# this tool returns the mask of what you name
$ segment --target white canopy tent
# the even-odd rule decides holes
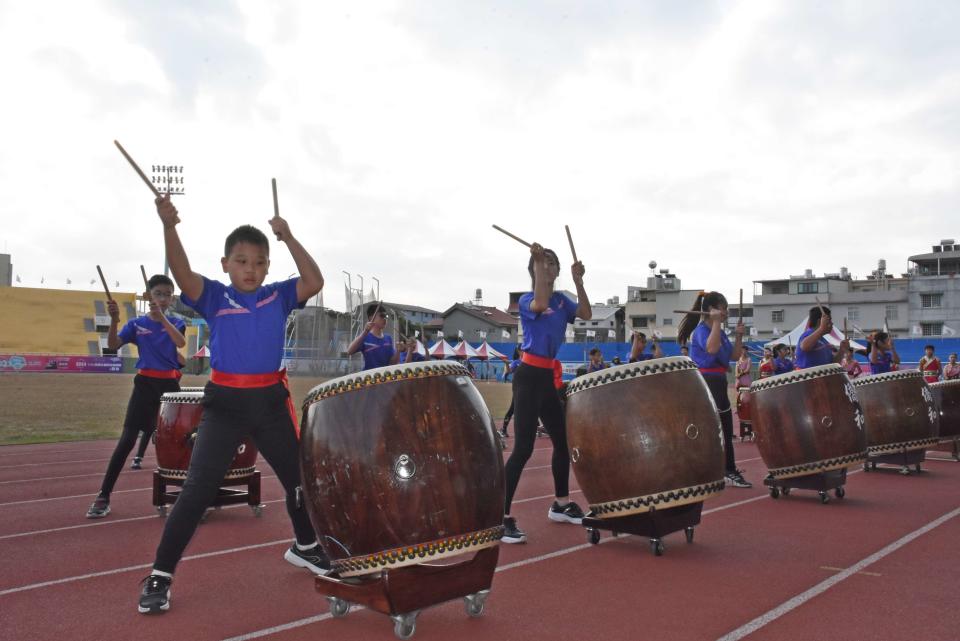
[[[807,322],[805,319],[795,328],[787,334],[776,338],[764,344],[764,347],[771,348],[778,344],[782,344],[795,347],[799,345],[801,335],[807,328]],[[837,348],[844,338],[843,332],[838,327],[834,326],[830,334],[824,337],[829,344]],[[861,350],[866,349],[866,345],[850,340],[850,345],[853,350]]]

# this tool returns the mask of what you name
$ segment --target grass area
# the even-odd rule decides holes
[[[0,445],[37,443],[117,438],[120,433],[128,399],[132,389],[133,375],[111,374],[72,374],[43,372],[39,373],[0,373]],[[502,418],[510,402],[511,389],[509,384],[477,381],[476,385],[495,418]],[[326,379],[313,377],[291,377],[291,391],[298,407],[309,391]],[[206,383],[206,376],[184,376],[180,386],[201,386]]]

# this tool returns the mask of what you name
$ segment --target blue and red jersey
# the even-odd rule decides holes
[[[162,370],[160,371],[179,370],[181,366],[177,358],[177,349],[162,323],[153,320],[146,316],[141,316],[126,323],[118,332],[118,336],[123,344],[131,343],[136,345],[138,349],[137,369]],[[186,325],[182,319],[174,317],[168,317],[171,323],[183,334]]]
[[[520,320],[523,328],[524,340],[521,347],[522,351],[542,358],[554,359],[565,339],[567,325],[576,319],[577,303],[562,293],[554,292],[550,297],[547,309],[539,313],[531,311],[530,306],[534,299],[534,292],[527,292],[519,300]]]

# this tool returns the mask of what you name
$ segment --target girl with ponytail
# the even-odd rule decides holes
[[[745,328],[740,318],[735,331],[735,341],[732,345],[723,330],[727,317],[728,304],[724,296],[717,292],[700,292],[691,310],[683,319],[679,327],[677,340],[680,344],[690,341],[690,358],[697,364],[718,409],[721,421],[725,453],[725,481],[735,487],[748,488],[753,486],[742,477],[742,471],[736,468],[733,446],[733,430],[732,411],[727,389],[727,373],[730,361],[740,359]]]

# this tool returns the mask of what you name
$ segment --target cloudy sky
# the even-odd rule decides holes
[[[278,179],[281,212],[326,273],[326,304],[343,308],[343,271],[380,279],[383,298],[442,309],[482,288],[486,304],[506,306],[508,291],[527,287],[525,248],[491,230],[492,222],[556,249],[568,261],[563,225],[571,225],[592,300],[600,301],[645,281],[651,259],[679,274],[685,287],[752,292],[752,280],[847,267],[862,277],[883,257],[895,272],[939,239],[958,236],[958,155],[960,132],[960,3],[936,1],[645,1],[375,2],[24,2],[0,0],[0,44],[3,117],[0,121],[0,250],[10,253],[23,285],[87,287],[98,263],[127,290],[139,282],[139,263],[156,272],[162,265],[162,235],[150,194],[111,144],[117,138],[143,166],[169,162],[185,166],[187,194],[179,199],[182,237],[196,271],[216,277],[225,234],[242,222],[264,226],[272,212],[270,177]],[[272,276],[286,277],[295,268],[284,248],[274,243]]]

